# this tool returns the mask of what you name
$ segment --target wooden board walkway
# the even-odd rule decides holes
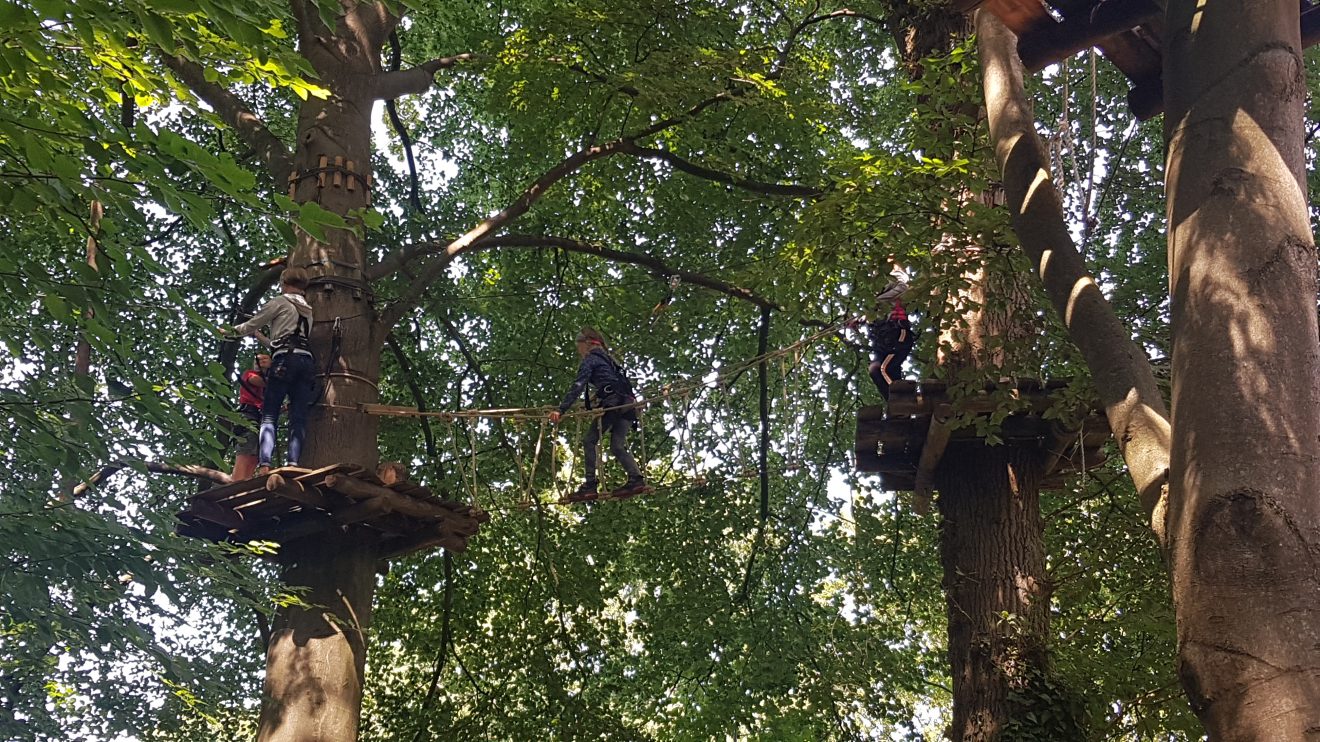
[[[893,491],[912,491],[927,499],[934,488],[934,475],[948,445],[985,440],[973,427],[954,428],[954,410],[989,413],[1009,403],[1024,409],[1008,416],[999,425],[998,436],[1005,442],[1034,444],[1049,456],[1043,487],[1060,487],[1069,473],[1101,465],[1105,460],[1104,445],[1110,436],[1107,419],[1094,408],[1085,410],[1079,425],[1068,427],[1042,415],[1056,404],[1056,393],[1068,384],[1062,379],[1043,383],[1033,379],[1019,379],[987,386],[981,393],[955,400],[944,381],[898,381],[891,386],[888,413],[884,407],[869,406],[859,409],[855,447],[857,471],[878,474],[882,488]]]
[[[374,474],[352,465],[339,464],[313,470],[295,467],[278,468],[266,475],[209,489],[191,498],[188,507],[176,515],[179,521],[176,531],[181,535],[230,542],[268,541],[286,543],[354,525],[369,531],[363,536],[379,538],[381,558],[391,558],[439,545],[453,552],[463,552],[469,540],[490,517],[485,511],[466,503],[444,500],[434,495],[428,488],[406,480],[387,484]]]

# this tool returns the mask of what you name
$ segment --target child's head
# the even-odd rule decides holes
[[[579,354],[584,356],[594,348],[598,347],[602,348],[606,348],[605,338],[600,332],[589,326],[584,326],[576,337],[576,346]]]
[[[305,291],[309,284],[309,278],[307,273],[303,268],[288,267],[281,274],[280,280],[283,289],[287,292],[288,289],[293,289],[299,292]]]

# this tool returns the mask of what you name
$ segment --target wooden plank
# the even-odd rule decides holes
[[[339,505],[345,504],[343,500],[337,498],[333,500],[315,486],[306,484],[296,479],[289,480],[278,474],[272,474],[265,483],[265,490],[281,497],[301,504],[326,510],[330,510]]]
[[[1029,72],[1035,72],[1093,46],[1104,38],[1145,24],[1163,15],[1163,9],[1153,0],[1107,0],[1102,3],[1081,10],[1065,17],[1063,21],[1051,27],[1043,27],[1019,37],[1018,51],[1024,65]]]
[[[406,555],[438,546],[442,547],[453,553],[462,553],[467,547],[467,540],[434,532],[430,532],[411,536],[388,540],[382,544],[381,558],[385,560],[399,558]]]
[[[189,508],[185,513],[193,517],[231,529],[239,529],[248,523],[241,515],[236,513],[232,509],[225,508],[205,500],[194,498]]]
[[[425,519],[439,519],[445,517],[451,511],[434,503],[422,500],[417,500],[398,493],[386,487],[369,483],[343,475],[333,475],[325,479],[325,484],[329,488],[354,499],[380,499],[390,511]]]
[[[886,474],[894,473],[912,476],[916,471],[916,462],[909,456],[905,454],[882,454],[863,451],[856,451],[857,471]]]
[[[875,421],[858,419],[855,441],[855,450],[873,450],[882,443],[904,443],[923,432],[926,425],[925,421],[919,418],[899,418],[895,419]]]

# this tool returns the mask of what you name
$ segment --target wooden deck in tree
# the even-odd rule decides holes
[[[363,537],[379,539],[381,558],[391,558],[438,546],[460,553],[490,515],[476,506],[438,498],[426,487],[407,481],[385,484],[373,473],[354,466],[341,464],[313,470],[285,466],[266,475],[209,489],[191,498],[188,507],[179,513],[176,531],[182,535],[227,542],[271,541],[283,544],[352,526],[364,529]]]
[[[1010,403],[1024,408],[1002,420],[997,433],[1004,442],[1037,445],[1050,457],[1043,487],[1058,487],[1070,473],[1096,467],[1105,461],[1104,443],[1111,437],[1107,419],[1095,408],[1084,410],[1079,426],[1063,426],[1059,421],[1045,418],[1043,414],[1057,404],[1057,392],[1068,384],[1064,381],[1041,382],[1029,379],[1022,379],[988,386],[983,392],[955,399],[944,382],[935,380],[894,382],[890,390],[888,415],[884,407],[870,405],[859,410],[855,450],[857,471],[878,474],[882,488],[893,491],[913,491],[926,498],[934,488],[934,474],[948,446],[985,440],[972,426],[954,428],[955,410],[974,413],[988,413]]]
[[[1128,97],[1130,108],[1139,119],[1151,118],[1163,111],[1162,42],[1164,35],[1164,0],[955,0],[955,7],[966,12],[980,7],[993,13],[1018,35],[1020,56],[1026,68],[1033,72],[1070,57],[1093,46],[1122,71],[1132,84]],[[1320,42],[1320,4],[1310,0],[1299,0],[1299,16],[1303,49]]]

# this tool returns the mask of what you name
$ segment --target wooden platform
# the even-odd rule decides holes
[[[884,407],[870,406],[859,409],[855,450],[858,471],[879,474],[882,488],[893,491],[914,491],[927,498],[933,489],[934,473],[950,443],[984,441],[973,427],[953,428],[955,410],[988,413],[1010,403],[1025,409],[1006,417],[999,426],[999,437],[1006,442],[1030,442],[1042,448],[1050,456],[1044,487],[1060,486],[1069,473],[1097,466],[1105,461],[1104,444],[1111,437],[1107,420],[1097,409],[1087,409],[1079,426],[1068,427],[1041,415],[1056,404],[1055,392],[1068,384],[1064,381],[1041,382],[1027,378],[991,385],[979,393],[957,399],[950,395],[944,381],[897,381],[891,386],[888,416]]]
[[[1019,36],[1019,54],[1027,70],[1036,71],[1094,46],[1133,83],[1128,96],[1130,108],[1139,119],[1151,118],[1163,111],[1162,42],[1164,35],[1164,0],[955,0],[955,7],[966,12],[979,7],[991,11]],[[1298,0],[1303,48],[1320,43],[1320,5],[1312,0]]]
[[[406,481],[385,485],[375,474],[350,465],[336,465],[314,470],[292,467],[277,468],[268,475],[209,489],[192,497],[187,508],[177,514],[179,535],[239,543],[259,540],[286,543],[350,526],[363,527],[380,540],[382,559],[440,546],[461,553],[482,524],[490,520],[489,513],[465,503],[442,500],[425,487]]]

